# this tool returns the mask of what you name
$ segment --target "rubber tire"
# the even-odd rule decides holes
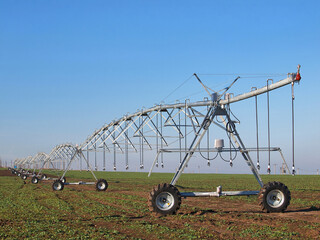
[[[180,193],[176,187],[170,184],[165,183],[157,185],[153,188],[149,195],[148,202],[149,210],[158,216],[171,215],[176,214],[176,212],[180,209],[181,201],[181,197]],[[158,207],[156,202],[157,200],[158,195],[166,192],[172,195],[174,200],[172,205],[168,210],[164,210]]]
[[[36,184],[38,184],[39,180],[36,176],[32,177],[31,182],[31,183]]]
[[[98,179],[97,183],[96,184],[96,190],[99,191],[106,191],[108,187],[108,184],[106,180],[104,179]],[[102,183],[106,184],[104,186],[104,188],[99,187],[99,183],[100,185]]]
[[[55,180],[52,185],[52,189],[55,191],[62,191],[64,188],[64,183],[60,180]],[[57,186],[60,185],[60,188]]]
[[[41,176],[41,180],[43,180],[47,178],[47,176],[48,175],[44,174],[42,175]]]
[[[290,203],[291,198],[291,194],[287,186],[280,182],[269,182],[263,186],[260,191],[258,199],[259,200],[259,204],[261,207],[262,211],[267,212],[283,212],[286,210]],[[284,199],[281,205],[277,207],[274,207],[268,204],[267,199],[268,193],[269,193],[273,190],[278,190],[283,193]]]
[[[27,175],[23,174],[21,175],[21,179],[26,180],[27,179]]]

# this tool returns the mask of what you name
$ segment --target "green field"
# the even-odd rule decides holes
[[[51,189],[52,181],[44,181],[35,185],[30,183],[29,177],[25,182],[20,178],[14,175],[4,176],[0,173],[0,239],[7,239],[231,239],[235,238],[239,239],[320,239],[320,176],[296,176],[262,175],[263,181],[280,181],[287,185],[291,192],[292,198],[290,206],[285,213],[262,213],[259,207],[256,196],[246,197],[194,198],[183,199],[181,208],[176,215],[161,217],[156,217],[149,212],[147,204],[147,197],[153,186],[165,182],[170,182],[173,174],[154,173],[149,179],[146,173],[116,172],[97,172],[97,177],[107,179],[109,186],[106,192],[97,192],[94,185],[78,186],[65,186],[64,191],[56,192]],[[214,191],[217,186],[222,185],[224,190],[259,190],[259,186],[252,175],[194,174],[183,174],[177,185],[180,191]],[[92,179],[90,172],[69,171],[67,175],[67,181]],[[10,171],[2,169],[2,173]]]

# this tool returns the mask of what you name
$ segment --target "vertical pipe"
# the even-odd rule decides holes
[[[162,112],[160,112],[160,131],[162,138],[163,136],[163,131],[162,127],[163,129],[162,122]],[[164,168],[163,157],[163,153],[161,150],[161,167]],[[161,140],[160,145],[162,151],[163,148],[163,140]]]
[[[105,172],[106,168],[106,150],[105,143],[103,143],[103,169]],[[104,140],[104,139],[105,138],[101,139]]]
[[[259,134],[258,119],[258,110],[257,95],[255,97],[255,102],[256,118],[256,136],[257,152],[257,169],[260,170],[260,166],[259,151]]]
[[[187,100],[185,100],[185,154],[187,154]]]
[[[182,148],[181,150],[182,145],[181,140],[183,139],[181,139],[182,137],[180,131],[181,133],[181,119],[180,110],[182,109],[179,109],[179,117],[178,115],[179,119],[179,134],[178,132],[179,136],[179,158],[180,158],[179,162],[181,163],[182,159]]]
[[[267,171],[269,175],[271,173],[270,164],[270,160],[271,158],[270,153],[271,155],[270,148],[270,116],[269,99],[269,80],[271,79],[268,79],[267,82],[267,114],[268,130],[268,167]]]
[[[89,153],[88,144],[87,146],[87,162],[86,160],[87,164],[87,171],[89,171]]]
[[[129,168],[128,155],[128,130],[126,130],[125,135],[126,133],[125,144],[125,154],[126,170],[130,169]],[[125,127],[126,129],[128,124],[126,120],[125,125]]]
[[[95,169],[97,172],[97,154],[96,143],[94,144],[95,154]],[[96,141],[96,136],[95,138],[95,143]]]
[[[142,138],[140,130],[138,134],[139,134],[139,160],[140,162],[139,167],[141,170],[141,157],[142,159],[141,155],[141,151],[142,153],[141,148],[141,144],[142,146],[141,142]],[[139,116],[139,125],[137,126],[139,126],[138,130],[141,126],[141,116]]]
[[[142,134],[141,141],[141,169],[144,169],[144,146],[143,131],[143,126],[141,129],[141,136]],[[142,117],[142,124],[144,123],[144,119]]]
[[[292,170],[292,175],[295,175],[295,143],[294,126],[294,98],[295,100],[294,93],[294,83],[292,83],[292,163],[293,161]]]
[[[227,133],[229,140],[229,147],[230,151],[229,152],[230,164],[231,168],[233,165],[232,158],[231,145],[232,147],[231,137],[231,133],[228,133],[227,131]],[[231,115],[231,111],[229,103],[227,106],[228,115],[230,116]]]
[[[156,132],[156,147],[157,153],[158,155],[159,147],[159,135],[158,131],[159,131],[158,125],[158,121],[159,113],[157,113],[156,120],[156,129],[157,127]],[[157,157],[156,163],[156,167],[158,167],[158,159]]]
[[[208,162],[207,160],[207,165],[210,166],[210,159],[209,161],[210,157],[209,159],[210,155],[209,152],[210,142],[209,144],[210,140],[209,129],[208,127],[207,131],[206,135],[207,133],[207,156]],[[209,106],[207,106],[207,113],[209,110]]]
[[[116,170],[116,143],[113,144],[114,154],[114,163],[113,161],[114,170]],[[115,139],[115,130],[113,134],[113,139]],[[115,126],[112,127],[115,129]]]

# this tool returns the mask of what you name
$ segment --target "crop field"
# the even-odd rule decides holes
[[[154,173],[149,179],[146,173],[118,172],[97,172],[97,177],[107,179],[109,186],[106,192],[97,192],[94,185],[66,185],[63,191],[53,191],[51,187],[52,181],[43,181],[38,184],[30,184],[30,177],[25,181],[5,169],[0,169],[0,239],[262,239],[320,239],[320,176],[306,176],[262,175],[264,182],[273,181],[280,181],[287,185],[291,192],[291,203],[286,212],[282,213],[265,213],[260,210],[256,196],[197,198],[182,199],[181,209],[174,215],[159,217],[154,216],[148,209],[147,201],[148,195],[154,185],[170,181],[173,174]],[[184,174],[180,179],[177,186],[180,191],[215,191],[217,186],[221,185],[224,190],[259,190],[259,186],[252,175],[194,174]],[[68,182],[75,180],[89,180],[91,176],[90,172],[69,171],[66,177]]]

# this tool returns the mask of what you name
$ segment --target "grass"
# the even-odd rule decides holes
[[[52,192],[50,181],[44,181],[35,185],[30,183],[30,179],[26,179],[26,184],[16,176],[0,176],[0,232],[0,239],[164,239],[225,239],[240,238],[294,239],[308,239],[317,238],[320,233],[319,215],[320,205],[320,176],[284,176],[262,175],[263,181],[280,181],[288,186],[292,194],[292,200],[287,213],[273,214],[262,213],[259,208],[256,197],[189,198],[183,199],[181,208],[176,215],[158,218],[150,214],[147,205],[147,196],[154,185],[165,182],[169,182],[174,174],[164,173],[154,173],[151,178],[147,178],[147,173],[121,172],[95,172],[98,178],[108,179],[109,187],[106,192],[96,192],[94,185],[80,186],[66,186],[62,192]],[[222,185],[224,190],[258,190],[259,186],[252,175],[198,174],[183,174],[178,183],[179,191],[214,191],[217,186]],[[68,181],[94,181],[90,172],[82,171],[69,171],[66,176]],[[53,172],[45,171],[48,175]]]

